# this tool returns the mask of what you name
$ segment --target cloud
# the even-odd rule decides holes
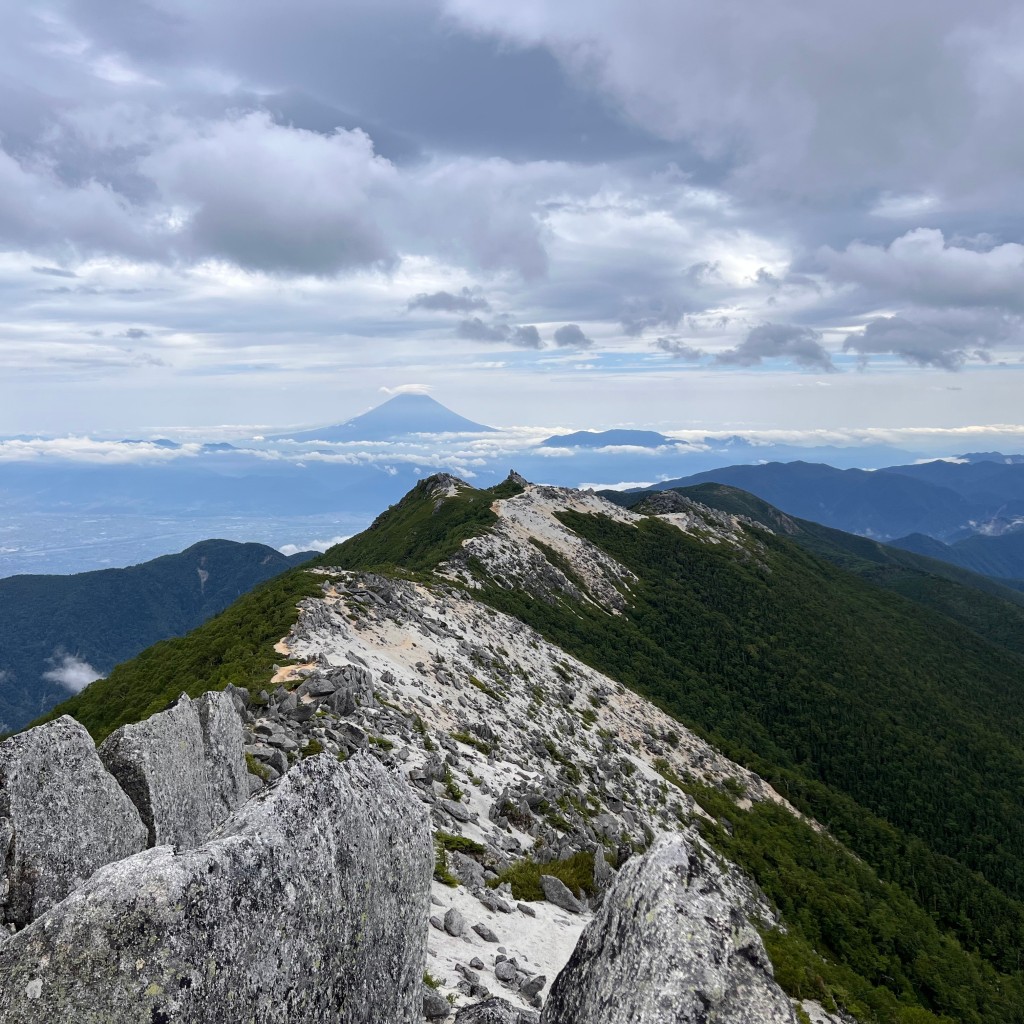
[[[526,348],[540,349],[543,344],[538,329],[532,325],[521,325],[516,327],[511,332],[509,340],[516,346]]]
[[[962,368],[968,357],[965,345],[970,344],[969,336],[935,325],[913,322],[901,316],[876,318],[868,323],[863,330],[847,338],[843,350],[857,352],[865,363],[871,354],[896,355],[915,365],[938,367],[953,371]],[[982,343],[980,339],[974,339],[976,344]]]
[[[37,462],[68,461],[108,465],[164,463],[181,458],[195,458],[199,452],[199,445],[191,444],[172,449],[146,441],[127,443],[116,441],[95,440],[87,437],[70,437],[56,439],[8,440],[0,441],[0,463],[11,462]]]
[[[140,328],[129,328],[123,332],[123,336],[132,340],[141,340],[150,337],[150,332]]]
[[[433,390],[432,386],[424,384],[403,384],[392,387],[382,386],[378,389],[384,393],[389,395],[410,394],[428,394]]]
[[[559,347],[576,348],[590,348],[594,343],[577,324],[569,323],[558,328],[554,331],[553,338],[554,344]]]
[[[77,278],[78,276],[75,272],[61,268],[44,266],[32,266],[31,269],[34,273],[50,276],[66,278]]]
[[[860,286],[874,298],[931,307],[996,306],[1024,313],[1024,245],[1017,243],[994,245],[982,251],[946,241],[942,230],[919,227],[898,237],[886,247],[853,241],[843,252],[826,247],[819,255],[831,279],[840,283]]]
[[[738,19],[729,7],[692,0],[651,0],[640,19],[627,3],[605,3],[584,8],[579,4],[528,0],[512,5],[483,0],[445,0],[446,11],[466,27],[526,48],[546,47],[582,87],[602,93],[635,124],[666,140],[682,142],[728,170],[735,187],[760,196],[781,194],[802,200],[877,190],[891,209],[897,197],[930,194],[973,196],[980,183],[996,183],[1009,194],[1019,173],[1020,146],[1022,123],[1017,59],[1024,26],[1013,4],[998,0],[966,5],[952,0],[898,5],[872,0],[840,7],[773,2],[753,16]]]
[[[226,258],[247,269],[328,275],[352,267],[393,264],[396,254],[374,211],[379,202],[386,201],[396,192],[398,173],[391,163],[375,154],[371,139],[363,131],[338,129],[329,136],[275,124],[265,112],[254,112],[235,119],[191,125],[169,144],[154,149],[140,164],[167,202],[181,211],[171,229],[171,245],[185,256]]]
[[[102,674],[78,656],[70,654],[58,648],[47,662],[51,667],[42,673],[42,678],[61,685],[74,693],[79,693],[95,680],[103,678]]]
[[[465,286],[458,295],[445,291],[440,291],[432,293],[419,293],[408,302],[408,309],[422,309],[430,311],[457,312],[490,311],[490,306],[486,299]]]
[[[348,539],[350,535],[338,535],[326,540],[318,539],[311,540],[304,544],[286,544],[277,549],[284,555],[290,557],[300,552],[309,551],[314,551],[323,552],[336,545]]]
[[[505,324],[487,324],[477,317],[473,317],[460,322],[456,329],[457,337],[468,340],[481,341],[491,341],[498,342],[507,340],[511,329]]]
[[[713,361],[722,365],[756,366],[761,364],[765,358],[785,358],[804,368],[832,372],[835,368],[829,355],[820,343],[821,333],[809,327],[787,324],[766,323],[753,328],[742,343],[735,347],[716,354]]]
[[[457,337],[467,340],[506,343],[517,347],[539,349],[543,344],[539,332],[534,325],[511,326],[500,322],[486,324],[478,316],[460,322],[456,329]]]
[[[653,346],[660,351],[668,354],[677,359],[694,363],[704,357],[707,353],[700,349],[689,345],[679,339],[664,336],[656,339]]]

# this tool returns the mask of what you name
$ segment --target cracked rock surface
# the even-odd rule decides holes
[[[567,965],[553,985],[542,1016],[542,1024],[742,1024],[797,1024],[790,1002],[774,980],[772,968],[759,934],[745,917],[728,876],[719,869],[712,854],[679,836],[660,839],[647,854],[626,864],[596,917],[588,926]]]
[[[250,790],[244,755],[241,722],[230,695],[210,691],[194,702],[183,693],[172,707],[141,722],[124,725],[109,736],[99,747],[100,758],[134,803],[148,829],[150,846],[168,844],[182,849],[194,847],[249,796]]]
[[[21,928],[61,900],[102,865],[127,857],[146,848],[146,830],[134,806],[103,766],[88,732],[75,719],[65,716],[0,743],[0,919],[10,930]]]
[[[81,1024],[189,1024],[201,1021],[244,1021],[248,1024],[312,1024],[327,1020],[341,1024],[411,1024],[422,1020],[422,982],[432,854],[426,818],[405,787],[372,758],[360,756],[344,764],[321,755],[304,761],[271,789],[247,803],[200,848],[179,852],[160,846],[104,867],[60,904],[0,947],[0,1018],[7,1024],[71,1021]]]

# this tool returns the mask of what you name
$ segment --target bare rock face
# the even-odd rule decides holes
[[[53,906],[103,865],[133,855],[146,847],[146,830],[135,807],[104,768],[87,731],[72,718],[66,716],[13,737],[0,744],[0,922],[19,929]]]
[[[244,1021],[248,1024],[411,1024],[422,1021],[422,981],[426,952],[426,921],[433,856],[427,818],[406,787],[370,756],[357,756],[344,763],[324,754],[303,761],[274,786],[248,802],[200,848],[179,852],[161,846],[105,867],[58,906],[0,947],[0,1019],[9,1024],[72,1020],[79,1024],[196,1024],[201,1021]]]
[[[454,1024],[534,1024],[538,1019],[537,1014],[519,1009],[506,1000],[494,997],[458,1011]]]
[[[172,707],[144,721],[125,725],[110,735],[99,748],[99,755],[138,809],[147,828],[150,846],[169,844],[181,849],[193,848],[249,796],[241,721],[231,695],[209,692],[194,702],[184,693]]]
[[[244,756],[245,736],[236,704],[230,695],[223,692],[206,692],[195,703],[200,720],[207,771],[207,790],[212,819],[216,825],[231,815],[250,795],[250,778]]]
[[[774,980],[771,965],[759,936],[739,908],[741,897],[711,858],[679,836],[660,839],[644,857],[626,863],[606,898],[601,911],[586,929],[571,958],[552,986],[542,1017],[543,1024],[727,1024],[796,1024],[789,1001]]]

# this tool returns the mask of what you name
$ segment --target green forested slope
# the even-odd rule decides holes
[[[731,514],[742,515],[764,525],[813,554],[876,585],[908,597],[954,619],[991,640],[1024,656],[1024,594],[994,579],[933,558],[783,513],[757,496],[727,485],[707,483],[671,490],[687,498]],[[606,497],[627,508],[641,506],[651,495],[637,492],[601,492]]]
[[[256,585],[311,557],[310,551],[289,558],[267,545],[208,539],[179,552],[133,566],[66,575],[22,575],[0,579],[0,730],[17,728],[67,697],[69,690],[50,674],[66,656],[73,656],[103,674],[159,640],[188,632]]]

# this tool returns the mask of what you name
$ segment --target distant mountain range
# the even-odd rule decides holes
[[[1024,589],[1024,519],[1017,530],[996,535],[985,535],[979,534],[961,539],[951,544],[946,544],[933,538],[917,533],[892,541],[893,546],[946,562],[974,572],[1005,580],[1011,585]]]
[[[305,442],[387,441],[416,434],[475,433],[493,432],[495,428],[474,422],[450,410],[426,394],[399,394],[367,412],[341,424],[274,436],[273,440],[287,440]]]
[[[627,446],[649,448],[655,448],[667,445],[678,445],[689,447],[687,442],[676,440],[654,431],[623,429],[612,429],[601,431],[579,431],[562,435],[552,435],[541,442],[542,446],[559,447],[600,448],[611,446]]]
[[[1024,464],[994,453],[1000,460],[937,461],[877,470],[839,469],[819,463],[797,462],[723,467],[654,485],[650,490],[662,490],[708,483],[722,483],[748,491],[792,515],[848,532],[888,542],[914,533],[949,542],[987,530],[989,525],[1024,516]]]
[[[313,557],[315,551],[286,556],[266,545],[210,539],[180,552],[125,569],[108,569],[66,576],[24,575],[0,579],[0,731],[17,728],[155,642],[189,632],[261,582]]]
[[[0,442],[0,578],[16,573],[65,572],[139,562],[209,536],[251,539],[278,546],[354,533],[426,475],[447,470],[485,488],[501,481],[513,462],[526,477],[562,486],[627,488],[720,480],[758,494],[795,515],[887,541],[918,533],[950,543],[977,532],[1006,533],[1020,517],[1024,492],[1003,490],[1007,475],[1021,477],[1021,457],[994,452],[968,453],[952,463],[916,465],[921,454],[884,445],[803,446],[735,435],[695,435],[685,442],[657,430],[500,430],[458,414],[426,394],[399,394],[363,414],[329,426],[240,440],[202,443],[163,436],[143,441],[136,434],[117,441],[25,438]],[[303,416],[328,420],[331,412],[310,407]],[[335,526],[308,525],[331,517]],[[885,474],[865,472],[865,467],[886,468]]]

